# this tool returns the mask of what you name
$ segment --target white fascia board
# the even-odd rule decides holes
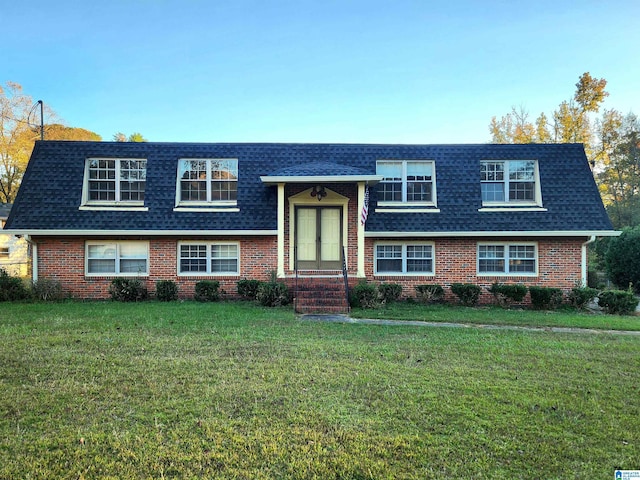
[[[614,230],[598,231],[582,231],[573,230],[569,231],[479,231],[457,232],[391,232],[387,231],[383,232],[373,232],[369,231],[365,232],[365,237],[380,238],[395,238],[418,237],[588,237],[592,236],[601,237],[613,237],[618,236],[623,232]]]
[[[325,175],[321,176],[260,176],[261,181],[267,185],[275,185],[279,183],[339,183],[366,182],[370,185],[374,185],[380,182],[384,178],[380,175]]]
[[[73,236],[92,237],[115,236],[273,236],[277,235],[277,230],[86,230],[32,229],[14,229],[10,230],[3,230],[2,234],[41,236]]]

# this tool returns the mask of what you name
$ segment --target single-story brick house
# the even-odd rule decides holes
[[[6,226],[13,233],[25,236],[33,248],[33,276],[58,279],[70,294],[79,298],[106,298],[113,277],[132,276],[143,278],[152,293],[157,279],[176,280],[181,296],[191,297],[197,280],[218,279],[226,292],[234,293],[239,278],[267,279],[272,271],[293,286],[295,278],[313,276],[342,278],[343,264],[351,287],[361,279],[402,284],[405,296],[413,296],[415,284],[473,283],[486,287],[497,281],[570,289],[586,281],[587,245],[597,237],[616,235],[605,211],[582,145],[577,144],[475,145],[397,145],[351,144],[136,143],[37,141]]]

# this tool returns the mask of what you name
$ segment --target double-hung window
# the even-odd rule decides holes
[[[478,245],[477,258],[477,268],[478,274],[485,275],[517,275],[529,276],[537,274],[537,248],[536,244],[519,244],[507,243],[487,244],[483,243]]]
[[[93,276],[104,276],[108,275],[125,276],[146,276],[148,272],[149,247],[148,242],[138,241],[126,241],[108,242],[92,241],[86,243],[86,274]]]
[[[238,159],[180,159],[178,169],[177,203],[191,205],[208,205],[212,204],[223,205],[237,205]]]
[[[480,162],[481,180],[481,191],[483,205],[541,205],[541,199],[537,161],[533,160],[488,160]]]
[[[401,203],[419,205],[435,205],[435,170],[434,161],[416,160],[378,160],[377,165],[377,174],[383,177],[378,187],[378,204],[397,204]]]
[[[178,253],[179,259],[178,264],[179,274],[186,275],[239,275],[239,245],[235,243],[207,242],[181,242],[178,247]]]
[[[433,244],[421,243],[412,244],[398,243],[384,243],[375,245],[375,257],[374,261],[376,274],[399,274],[432,275],[434,272],[434,248]]]
[[[89,158],[86,163],[83,202],[86,205],[140,206],[144,204],[146,183],[146,159],[104,158]]]

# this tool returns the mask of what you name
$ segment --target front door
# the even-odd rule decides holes
[[[342,212],[342,207],[296,207],[296,233],[297,269],[341,269],[342,265],[341,258],[341,250],[342,240],[341,236]]]

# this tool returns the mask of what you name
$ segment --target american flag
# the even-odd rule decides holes
[[[362,206],[361,216],[360,220],[362,225],[365,225],[368,216],[369,198],[369,188],[370,187],[366,186],[364,197],[363,208]]]

